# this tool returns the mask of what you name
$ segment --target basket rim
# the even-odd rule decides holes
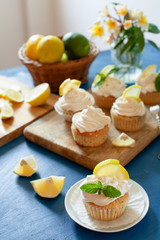
[[[60,69],[63,65],[64,68],[64,66],[68,68],[69,67],[75,65],[87,64],[93,61],[99,53],[100,51],[98,47],[94,42],[90,41],[89,40],[91,48],[89,55],[78,59],[72,60],[70,60],[65,63],[61,63],[61,62],[49,64],[50,63],[40,63],[39,61],[35,61],[28,58],[25,54],[25,49],[26,43],[25,43],[19,48],[18,53],[19,60],[25,65],[32,65],[34,67],[43,67],[50,68],[54,66],[55,67],[59,67]]]

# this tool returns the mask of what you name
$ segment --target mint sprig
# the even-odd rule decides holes
[[[155,81],[155,87],[158,93],[159,91],[160,93],[160,73],[159,73],[156,78]]]
[[[110,75],[115,72],[117,72],[121,69],[119,68],[115,68],[111,69],[107,74],[99,73],[96,74],[100,76],[100,80],[93,86],[96,87],[102,85],[109,75]]]
[[[121,192],[117,189],[114,187],[110,185],[103,186],[101,182],[99,181],[98,180],[98,184],[93,184],[91,183],[82,185],[80,188],[81,190],[91,194],[99,192],[98,193],[100,196],[101,192],[107,197],[111,198],[115,198],[121,196]]]

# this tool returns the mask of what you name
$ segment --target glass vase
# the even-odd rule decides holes
[[[121,45],[115,49],[114,50],[114,45],[111,49],[111,60],[113,65],[120,68],[120,72],[119,70],[116,74],[116,76],[119,78],[127,85],[129,86],[130,85],[135,84],[135,81],[142,72],[142,68],[143,52],[140,52],[138,46],[136,46],[131,50],[133,51],[126,51],[122,53],[124,54],[120,54],[121,50],[123,47],[123,45]]]

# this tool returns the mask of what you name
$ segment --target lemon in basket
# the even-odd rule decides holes
[[[56,36],[52,35],[48,35],[44,37],[43,37],[39,42],[36,49],[37,53],[38,60],[42,63],[55,63],[61,60],[61,58],[64,52],[64,45],[61,39]]]
[[[37,60],[37,54],[36,49],[37,45],[39,42],[43,37],[43,35],[38,34],[34,34],[36,35],[33,35],[28,39],[26,44],[25,53],[27,57],[33,60]]]

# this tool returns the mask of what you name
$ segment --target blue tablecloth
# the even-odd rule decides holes
[[[72,220],[68,215],[64,206],[64,201],[66,193],[73,184],[92,173],[91,171],[45,149],[26,140],[23,135],[0,148],[0,227],[0,240],[32,240],[36,239],[41,240],[74,240],[97,239],[101,240],[108,239],[113,240],[117,239],[122,240],[126,239],[137,240],[160,240],[160,161],[157,156],[160,154],[160,137],[158,137],[126,166],[131,178],[142,186],[146,191],[149,197],[150,203],[149,211],[142,221],[130,229],[115,233],[104,233],[96,232],[83,228]],[[56,199],[44,199],[38,196],[33,190],[30,181],[36,179],[50,176],[53,175],[66,176],[65,184],[62,192]],[[12,171],[16,164],[20,158],[32,154],[34,155],[39,167],[38,173],[29,178],[18,177]],[[108,50],[100,53],[96,60],[92,63],[89,74],[89,81],[83,87],[88,89],[96,73],[100,71],[105,65],[110,64],[110,54]],[[0,71],[0,74],[7,76],[32,86],[33,84],[30,75],[24,66],[13,68]],[[160,53],[152,47],[147,45],[144,55],[144,67],[150,64],[157,64],[160,69]]]

